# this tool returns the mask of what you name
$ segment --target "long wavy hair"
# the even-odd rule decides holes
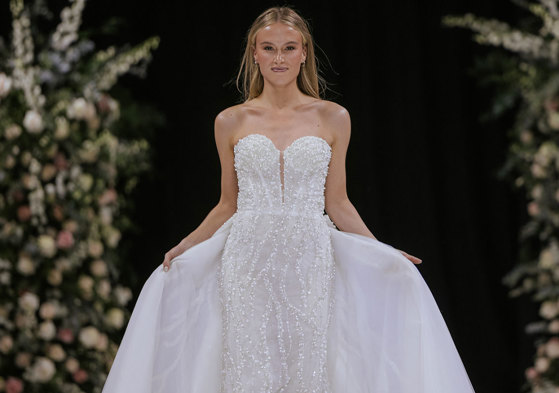
[[[242,95],[242,100],[247,101],[256,97],[262,93],[264,85],[264,80],[257,64],[253,62],[254,49],[256,42],[256,36],[259,30],[276,22],[284,23],[300,32],[302,36],[302,43],[307,52],[305,63],[301,65],[301,69],[297,79],[297,85],[301,92],[315,98],[321,98],[326,86],[325,80],[319,75],[318,70],[313,41],[308,22],[302,17],[291,7],[283,6],[281,7],[271,7],[260,14],[255,20],[248,31],[244,45],[244,52],[236,80],[236,84],[237,88]]]

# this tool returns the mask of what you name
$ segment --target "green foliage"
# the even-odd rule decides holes
[[[535,3],[523,1],[515,1],[529,13],[521,23],[521,29],[497,20],[477,17],[471,14],[444,17],[443,22],[445,26],[468,28],[474,32],[473,39],[479,44],[495,47],[488,55],[477,59],[472,72],[483,86],[492,86],[494,93],[492,108],[482,117],[486,119],[494,119],[511,112],[515,119],[510,133],[511,141],[507,159],[500,172],[500,176],[512,178],[515,186],[526,194],[528,218],[520,233],[520,260],[517,266],[503,278],[503,283],[510,288],[510,296],[531,295],[533,300],[540,305],[540,314],[543,320],[532,323],[526,328],[530,333],[540,335],[536,342],[537,352],[535,356],[534,366],[525,371],[530,392],[551,392],[559,389],[559,179],[559,13],[556,0],[540,0]]]
[[[13,18],[11,48],[0,45],[0,376],[0,390],[35,392],[100,392],[111,364],[129,314],[126,306],[132,296],[130,289],[121,283],[122,255],[118,248],[122,233],[132,228],[130,196],[142,175],[150,171],[151,154],[149,139],[156,128],[164,124],[164,117],[151,106],[137,102],[130,93],[116,84],[119,77],[127,73],[143,76],[160,38],[152,37],[137,46],[122,48],[111,47],[95,51],[92,31],[79,33],[85,0],[74,0],[60,12],[60,20],[54,32],[43,32],[42,18],[53,17],[43,1],[37,0],[29,5],[20,0],[11,0],[10,7]],[[98,30],[103,33],[114,32],[115,24],[111,23]]]

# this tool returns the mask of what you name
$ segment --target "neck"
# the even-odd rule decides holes
[[[285,86],[273,86],[265,83],[262,93],[258,98],[264,105],[276,110],[289,109],[301,104],[303,101],[304,94],[300,92],[295,82]]]

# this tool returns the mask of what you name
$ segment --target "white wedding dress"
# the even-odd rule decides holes
[[[275,392],[360,393],[473,393],[473,388],[438,306],[416,266],[391,246],[368,237],[338,230],[324,212],[324,187],[332,150],[323,138],[308,135],[299,138],[281,152],[267,136],[255,133],[241,138],[233,148],[239,188],[237,210],[210,238],[192,247],[173,259],[170,270],[165,273],[159,265],[144,283],[102,393],[270,393]]]

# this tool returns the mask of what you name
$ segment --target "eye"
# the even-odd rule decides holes
[[[264,50],[267,50],[274,49],[270,46],[266,46],[265,45]]]
[[[287,49],[290,50],[295,50],[295,47],[293,46],[288,46]]]

